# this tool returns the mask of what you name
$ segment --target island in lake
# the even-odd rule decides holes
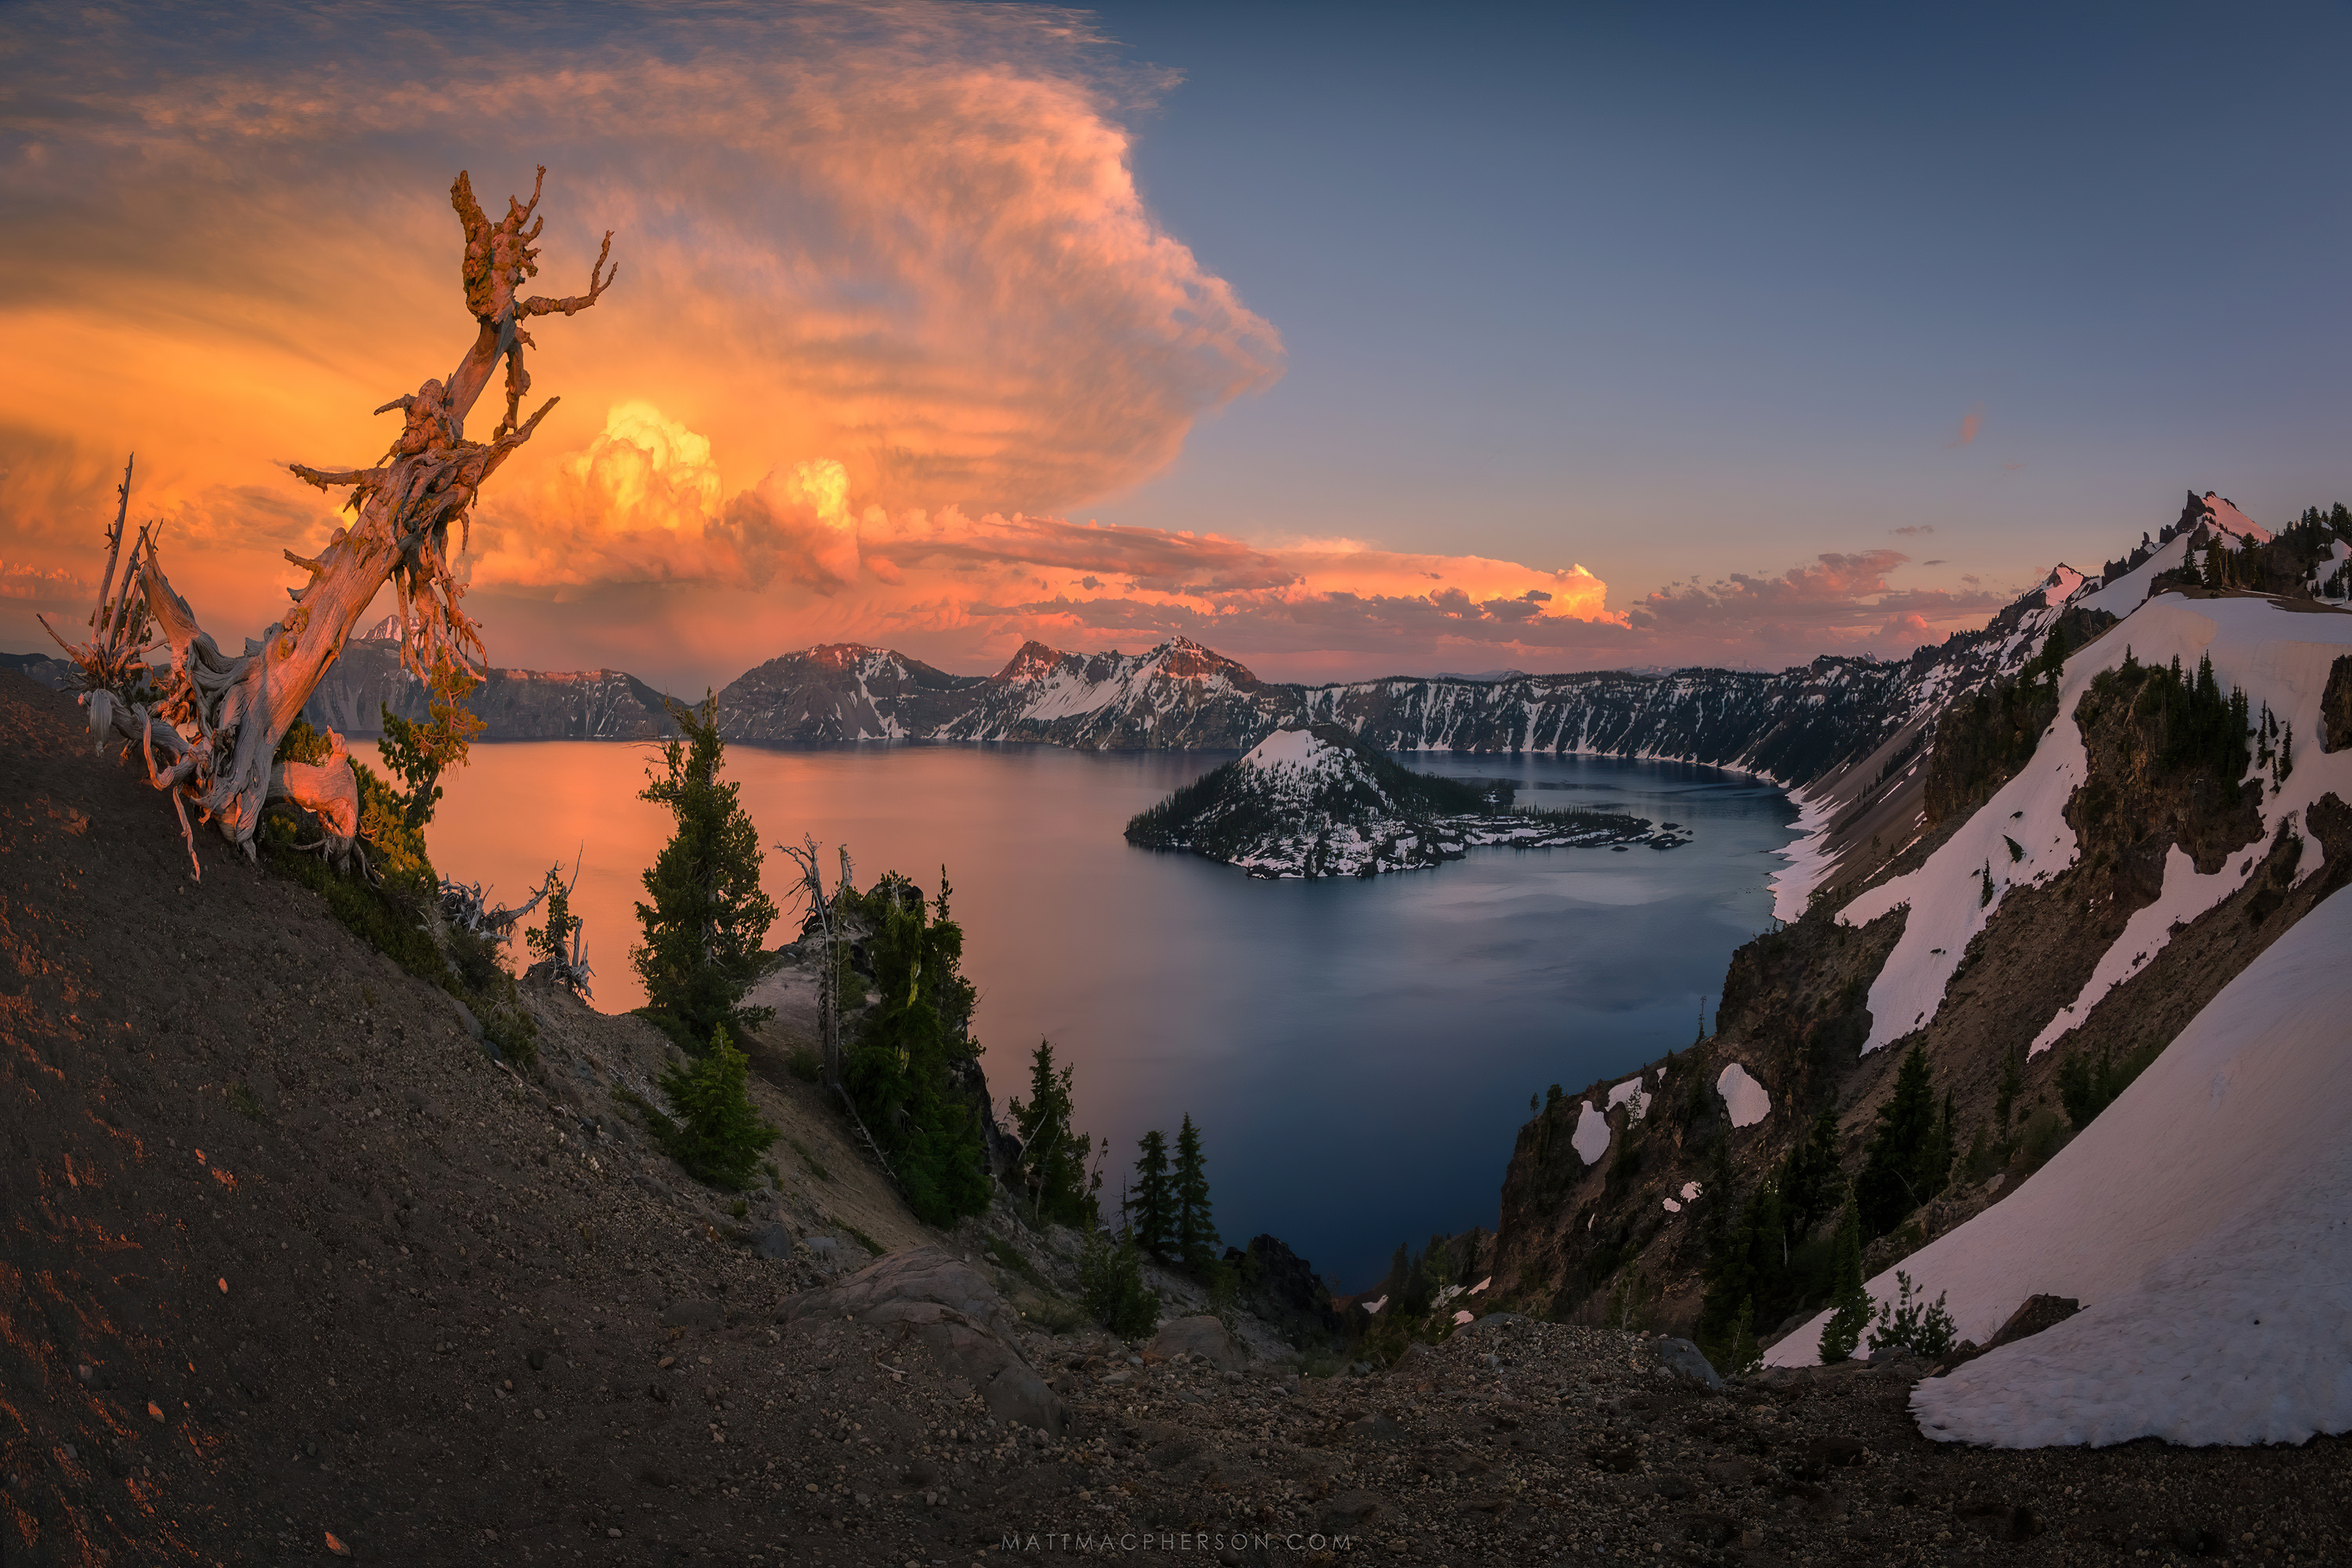
[[[1554,808],[1517,809],[1511,781],[1460,780],[1408,770],[1336,724],[1320,723],[1278,729],[1243,756],[1191,783],[1129,821],[1124,837],[1139,847],[1191,851],[1271,879],[1357,877],[1426,868],[1463,857],[1471,847],[1670,848],[1689,840],[1671,825],[1654,831],[1650,820],[1629,815]]]

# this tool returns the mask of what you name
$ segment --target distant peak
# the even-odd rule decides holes
[[[1023,644],[998,673],[999,680],[1034,679],[1043,676],[1059,664],[1064,657],[1061,652],[1032,638]]]
[[[1157,650],[1153,661],[1163,673],[1177,679],[1196,679],[1223,675],[1237,686],[1254,687],[1260,683],[1255,674],[1235,661],[1180,635]]]
[[[889,652],[866,645],[845,642],[814,646],[807,649],[803,657],[819,668],[845,668],[859,665],[869,656]]]

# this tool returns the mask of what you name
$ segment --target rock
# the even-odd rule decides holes
[[[814,1235],[803,1238],[802,1243],[821,1261],[838,1262],[841,1246],[837,1238],[824,1235]]]
[[[754,1230],[750,1247],[755,1257],[767,1260],[784,1260],[791,1257],[795,1239],[790,1231],[781,1223],[772,1223]]]
[[[1987,1352],[2040,1332],[2071,1317],[2082,1309],[2077,1300],[2042,1294],[2029,1297],[2011,1316],[1985,1346]]]
[[[1685,1339],[1670,1338],[1661,1342],[1653,1352],[1657,1366],[1674,1376],[1717,1393],[1723,1388],[1722,1379],[1694,1342]]]
[[[888,1253],[835,1287],[790,1299],[782,1318],[785,1323],[848,1318],[871,1326],[898,1325],[923,1341],[944,1373],[967,1377],[999,1420],[1061,1433],[1068,1419],[1061,1401],[1013,1345],[1020,1317],[974,1268],[935,1247]]]
[[[1216,1316],[1204,1314],[1173,1320],[1162,1325],[1144,1352],[1147,1357],[1157,1355],[1172,1360],[1179,1355],[1188,1355],[1226,1373],[1241,1371],[1249,1363],[1248,1352]]]
[[[1343,1326],[1343,1316],[1334,1309],[1329,1289],[1310,1265],[1278,1238],[1264,1233],[1251,1239],[1245,1250],[1228,1247],[1223,1260],[1239,1273],[1244,1301],[1253,1311],[1287,1337],[1334,1331]]]
[[[1378,1518],[1382,1509],[1382,1499],[1376,1493],[1364,1490],[1350,1490],[1333,1497],[1324,1514],[1324,1528],[1334,1532],[1346,1532],[1363,1527]]]

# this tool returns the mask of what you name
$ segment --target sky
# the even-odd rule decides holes
[[[689,693],[813,642],[867,641],[964,673],[994,669],[1028,639],[1083,651],[1193,637],[1275,679],[1799,661],[1826,651],[1894,657],[1983,619],[2062,560],[2095,570],[2212,488],[2267,523],[2344,497],[2346,164],[2336,100],[2352,28],[2341,7],[1493,5],[1113,5],[1091,11],[953,4],[135,6],[33,2],[0,13],[0,649],[32,651],[88,613],[122,458],[137,452],[132,520],[161,521],[165,569],[223,645],[261,631],[335,520],[285,468],[371,461],[391,426],[368,410],[450,369],[469,342],[447,186],[461,168],[491,203],[547,167],[541,289],[577,292],[607,228],[621,277],[591,311],[539,322],[533,378],[562,403],[484,491],[460,561],[495,664],[617,669]]]

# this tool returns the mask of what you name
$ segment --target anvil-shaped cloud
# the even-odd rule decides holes
[[[1888,591],[1877,556],[1823,578],[1664,594],[1619,614],[1581,567],[1385,551],[1352,539],[1284,543],[1069,521],[1069,510],[1163,470],[1199,419],[1276,380],[1285,361],[1280,335],[1151,216],[1135,186],[1129,125],[1173,79],[1123,65],[1079,15],[1040,7],[894,0],[528,8],[486,5],[145,6],[94,1],[0,11],[0,56],[19,64],[0,117],[0,331],[12,372],[0,382],[0,640],[33,645],[32,607],[76,617],[124,448],[141,452],[133,520],[159,519],[173,580],[229,646],[283,612],[284,550],[315,551],[334,519],[281,465],[365,463],[390,431],[364,411],[448,368],[473,335],[458,300],[457,226],[442,194],[459,167],[491,198],[549,165],[544,284],[572,292],[610,227],[621,279],[591,313],[539,324],[536,382],[564,403],[485,492],[466,559],[500,662],[628,664],[659,679],[726,679],[749,659],[822,638],[890,642],[970,668],[1035,635],[1073,646],[1186,634],[1290,673],[1426,668],[1454,660],[1591,664],[1704,657],[1760,627],[1832,645],[1966,605]]]

